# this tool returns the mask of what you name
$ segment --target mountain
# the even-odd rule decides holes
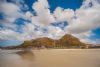
[[[61,38],[57,40],[56,40],[49,38],[46,37],[34,39],[30,41],[24,41],[24,43],[19,46],[16,47],[19,48],[28,48],[35,47],[39,48],[43,47],[50,48],[87,48],[88,44],[83,43],[77,38],[69,34],[64,35],[62,38]]]
[[[23,41],[25,42],[18,47],[25,47],[23,48],[32,47],[39,47],[44,46],[48,48],[49,46],[51,48],[53,46],[54,40],[46,37],[42,37],[44,38],[39,38],[29,41]]]
[[[18,46],[14,46],[4,47],[0,47],[0,48],[5,49],[17,49],[22,48],[20,49],[24,48],[22,49],[29,48],[91,48],[91,45],[93,44],[86,44],[82,42],[77,38],[69,34],[67,34],[65,35],[59,39],[57,40],[56,40],[46,37],[39,38],[28,41],[24,41],[24,43]]]

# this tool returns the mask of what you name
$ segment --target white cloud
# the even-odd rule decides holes
[[[0,39],[5,39],[3,40],[10,39],[16,39],[20,40],[19,36],[20,38],[20,34],[17,32],[15,32],[17,28],[17,25],[15,24],[14,23],[16,19],[20,18],[24,18],[24,14],[20,12],[22,11],[21,10],[20,7],[13,3],[9,3],[5,0],[1,0],[3,1],[0,0],[0,11],[4,16],[4,19],[0,19],[0,23],[3,27],[2,29],[1,27],[0,34]]]
[[[8,30],[3,29],[5,30],[1,30],[0,33],[0,39],[6,40],[15,39],[15,38],[17,39],[21,36],[17,36],[19,35],[15,32],[11,30],[6,29]]]
[[[2,22],[6,22],[13,23],[16,19],[17,18],[22,17],[24,15],[18,11],[20,11],[20,8],[16,5],[12,3],[2,2],[0,4],[0,12],[2,12],[5,16],[5,20]],[[8,5],[9,5],[9,6],[8,7]]]
[[[28,20],[32,20],[33,14],[29,11],[28,10],[25,14],[26,19]]]
[[[79,8],[81,9],[77,9],[75,12],[76,18],[74,18],[71,20],[71,24],[68,25],[65,29],[66,31],[72,34],[75,34],[77,38],[78,37],[81,41],[88,43],[86,42],[91,43],[97,43],[97,42],[90,39],[88,37],[92,35],[92,33],[89,33],[87,37],[86,34],[86,32],[92,31],[92,30],[100,27],[100,18],[99,20],[100,15],[100,11],[97,9],[100,9],[100,4],[97,2],[93,0],[88,0],[84,1],[83,5]],[[89,4],[91,1],[92,5],[90,6]]]
[[[50,26],[48,28],[48,33],[49,35],[47,36],[53,39],[60,39],[65,33],[63,30],[58,27]]]
[[[100,18],[99,20],[100,14],[100,10],[99,12],[100,8],[100,4],[99,6],[98,2],[96,2],[93,0],[91,0],[92,4],[94,5],[92,7],[88,7],[88,4],[86,3],[91,2],[88,0],[84,1],[86,2],[81,6],[81,8],[76,10],[75,13],[77,18],[72,20],[72,24],[71,24],[67,27],[67,31],[69,31],[71,33],[81,33],[89,31],[97,28],[100,27]],[[87,7],[87,8],[86,9],[86,7]]]
[[[29,8],[27,4],[26,4],[24,0],[9,0],[18,6],[21,10],[28,10]]]
[[[39,0],[32,5],[34,6],[32,6],[35,11],[37,15],[38,16],[33,17],[33,19],[35,18],[38,23],[39,21],[39,24],[48,25],[53,22],[55,22],[55,20],[51,13],[50,12],[49,5],[47,0]],[[34,21],[35,20],[33,20],[33,21]]]
[[[87,31],[87,32],[76,34],[71,34],[74,36],[80,39],[80,41],[87,43],[90,43],[88,44],[95,42],[93,41],[88,38],[93,35],[94,35],[91,31]]]
[[[56,19],[57,22],[62,22],[66,21],[70,24],[72,19],[75,15],[73,10],[71,9],[64,9],[60,7],[57,7],[54,12],[54,14],[53,14]]]
[[[97,28],[100,27],[100,13],[99,8],[100,10],[100,4],[96,1],[98,0],[85,0],[80,8],[75,11],[71,9],[66,9],[59,7],[56,8],[53,13],[50,13],[50,7],[47,0],[39,0],[34,3],[33,3],[32,7],[35,11],[36,15],[33,14],[29,11],[27,11],[24,15],[24,12],[20,13],[19,11],[21,11],[21,4],[19,2],[21,1],[19,0],[16,1],[12,0],[13,1],[16,3],[9,3],[5,1],[0,3],[0,11],[2,11],[6,16],[4,20],[1,22],[0,20],[1,24],[3,22],[5,26],[5,28],[4,29],[0,29],[0,36],[1,34],[0,38],[7,39],[12,38],[20,40],[27,40],[43,37],[49,37],[54,39],[58,39],[63,36],[63,35],[67,33],[71,33],[73,35],[77,37],[82,41],[88,43],[97,43],[98,39],[97,41],[94,41],[90,39],[88,38],[92,36],[90,35],[93,35],[92,30]],[[14,20],[18,18],[21,17],[27,20],[30,20],[31,22],[32,23],[25,22],[25,25],[22,26],[22,33],[19,33],[15,31],[16,27],[16,25],[13,25]],[[63,22],[66,21],[68,22],[68,26],[65,27],[64,30],[61,29],[55,26],[52,26],[51,23]],[[43,29],[45,29],[47,30],[44,34]],[[35,28],[38,28],[38,31],[35,30]],[[12,29],[7,29],[9,28],[6,26],[8,26]],[[22,2],[26,5],[23,1]],[[18,6],[19,4],[20,6]]]

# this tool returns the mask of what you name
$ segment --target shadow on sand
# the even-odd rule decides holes
[[[21,51],[16,52],[17,55],[18,53],[19,57],[20,55],[23,60],[33,61],[34,59],[34,53],[30,50],[23,50]]]

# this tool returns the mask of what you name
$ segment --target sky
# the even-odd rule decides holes
[[[100,6],[100,0],[0,0],[0,46],[13,46],[18,45],[22,43],[26,40],[29,40],[44,37],[48,37],[54,39],[60,39],[63,35],[68,34],[70,34],[80,39],[80,41],[85,43],[92,44],[100,44],[100,10],[99,12]]]

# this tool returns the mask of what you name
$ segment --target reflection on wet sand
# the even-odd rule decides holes
[[[0,53],[0,67],[31,67],[35,66],[34,61],[34,55],[33,51],[29,50],[2,50]]]
[[[17,52],[16,53],[17,55],[18,53],[19,57],[20,55],[23,60],[33,61],[34,59],[34,53],[30,50],[25,50]]]
[[[94,49],[96,50],[88,49],[90,50],[86,49],[82,50],[83,49],[56,49],[46,50],[42,49],[44,50],[6,50],[0,51],[0,67],[100,67],[100,49]]]

